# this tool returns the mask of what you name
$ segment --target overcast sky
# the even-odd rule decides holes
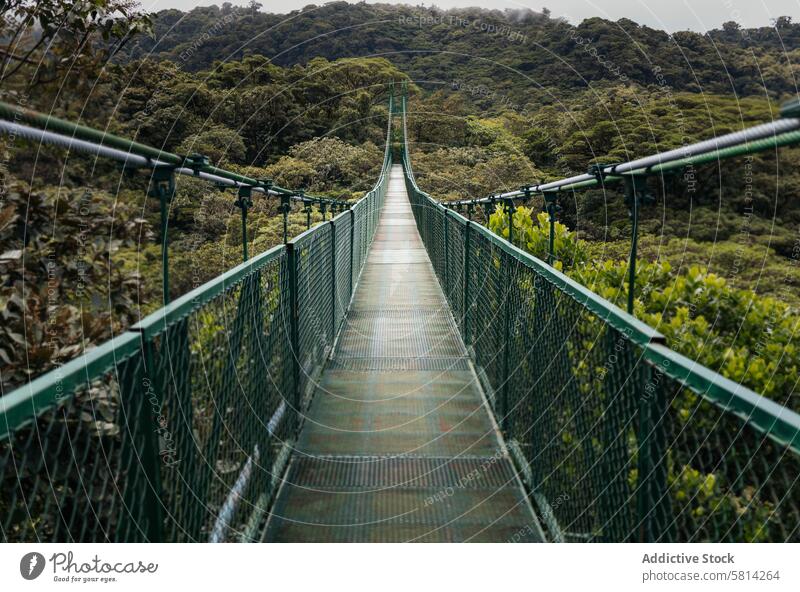
[[[427,6],[435,5],[444,8],[470,6],[501,9],[527,7],[538,11],[546,5],[554,16],[561,16],[575,22],[591,16],[599,16],[615,20],[625,16],[639,23],[673,32],[687,29],[702,31],[718,27],[725,21],[734,20],[746,27],[767,26],[772,18],[783,15],[791,16],[795,22],[800,21],[800,0],[564,0],[521,0],[516,2],[503,0],[438,0],[434,2],[404,2],[411,5],[423,4]],[[195,6],[222,5],[223,1],[195,0],[140,0],[143,6],[152,10],[168,8],[190,9]],[[308,0],[259,0],[263,6],[262,11],[285,13],[313,3]],[[246,5],[248,0],[230,0],[233,5]],[[403,2],[387,2],[395,4],[403,4]]]

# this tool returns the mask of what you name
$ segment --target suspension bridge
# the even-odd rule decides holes
[[[779,120],[629,163],[593,166],[587,174],[463,202],[440,204],[417,187],[408,148],[405,95],[390,98],[384,159],[376,186],[355,204],[328,200],[214,167],[202,155],[180,156],[10,105],[0,105],[0,130],[7,135],[118,161],[150,173],[149,194],[161,203],[165,306],[111,340],[0,398],[0,533],[4,541],[337,541],[499,541],[800,541],[800,415],[675,352],[663,335],[561,273],[548,262],[535,258],[472,219],[476,208],[513,214],[518,205],[540,197],[554,221],[559,192],[622,183],[633,215],[629,284],[635,286],[637,211],[646,199],[647,176],[800,142],[798,105],[788,105]],[[192,175],[235,190],[242,215],[243,263],[170,303],[167,209],[174,194],[176,175]],[[332,218],[305,231],[281,245],[251,257],[247,251],[247,213],[254,192],[280,199],[285,222],[295,204],[333,210]]]

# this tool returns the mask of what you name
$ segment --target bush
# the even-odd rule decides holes
[[[724,278],[694,264],[678,274],[667,260],[654,261],[638,260],[634,306],[635,315],[664,334],[673,349],[737,382],[800,412],[800,400],[794,392],[794,382],[800,366],[800,349],[793,342],[795,333],[800,327],[800,317],[788,304],[772,297],[757,296],[753,291],[734,287]],[[554,265],[591,290],[620,307],[626,307],[628,291],[628,264],[626,260],[599,259],[590,257],[593,249],[562,224],[555,223]],[[539,213],[534,223],[531,208],[519,207],[514,217],[514,243],[540,259],[547,259],[549,240],[549,219],[547,213]],[[489,228],[499,235],[508,238],[508,216],[499,209],[490,216]]]
[[[382,151],[369,141],[361,146],[354,146],[336,138],[326,137],[313,139],[292,147],[287,156],[283,156],[273,165],[267,167],[267,174],[275,180],[279,185],[291,187],[301,187],[312,192],[340,193],[344,191],[365,191],[371,188],[378,176],[383,158]]]

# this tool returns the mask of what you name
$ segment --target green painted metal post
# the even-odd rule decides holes
[[[161,409],[155,410],[153,405],[143,401],[140,405],[140,419],[144,433],[144,449],[139,452],[139,457],[144,474],[146,483],[142,484],[146,489],[142,502],[143,506],[142,510],[146,518],[147,523],[146,534],[148,542],[160,542],[164,541],[163,532],[163,513],[161,473],[160,459],[158,453],[158,426],[155,415]],[[163,404],[164,392],[164,382],[159,375],[155,362],[154,344],[142,335],[145,369],[145,374],[153,391],[159,402]]]
[[[603,377],[603,388],[605,396],[601,398],[602,404],[601,411],[604,421],[598,432],[602,452],[597,459],[599,492],[596,496],[597,518],[600,527],[597,532],[600,542],[628,542],[636,537],[636,533],[626,526],[627,516],[619,511],[619,507],[615,495],[619,483],[628,479],[627,475],[620,474],[618,456],[620,449],[624,450],[628,443],[620,439],[621,427],[624,423],[624,414],[618,410],[626,403],[626,395],[622,387],[612,380],[613,373],[606,373]],[[616,351],[617,343],[620,338],[619,333],[608,326],[602,337],[606,361]],[[565,369],[569,369],[569,356],[562,354],[559,358]],[[563,323],[563,319],[556,313],[556,320]],[[634,382],[635,377],[629,379]]]
[[[509,262],[503,262],[504,254],[500,253],[502,272],[505,294],[503,305],[503,321],[504,325],[503,336],[503,375],[501,384],[500,413],[501,420],[500,425],[504,432],[507,427],[507,418],[509,411],[509,396],[511,337],[511,296],[512,279],[510,271],[512,266]],[[516,208],[512,199],[500,202],[508,217],[509,233],[509,242],[513,245],[513,218]]]
[[[675,542],[675,521],[673,515],[671,499],[669,492],[669,464],[668,433],[669,409],[670,405],[662,377],[656,375],[660,370],[659,366],[649,368],[655,390],[651,407],[651,417],[654,421],[651,439],[650,463],[652,467],[652,477],[650,481],[650,489],[655,508],[651,528],[656,542]]]
[[[470,297],[470,263],[471,259],[470,255],[471,247],[471,221],[467,221],[465,228],[463,274],[464,272],[463,283],[463,327],[464,341],[467,348],[470,346],[470,326],[469,321],[471,304]]]
[[[330,343],[332,348],[335,337],[336,323],[336,310],[337,306],[336,289],[336,228],[335,223],[332,219],[329,223],[331,228],[331,271],[330,275],[331,287],[331,310],[332,308],[331,324]]]
[[[628,206],[632,224],[631,245],[629,258],[627,311],[630,315],[634,313],[636,273],[638,241],[639,210],[642,204],[654,202],[654,197],[647,191],[647,176],[642,174],[624,176],[625,188],[625,201]]]
[[[671,542],[673,526],[668,481],[667,452],[667,436],[664,424],[668,406],[662,384],[662,377],[656,375],[659,371],[658,367],[647,365],[641,365],[637,377],[638,396],[637,469],[636,501],[638,530],[635,542]]]
[[[511,264],[507,261],[503,261],[505,253],[501,251],[500,255],[502,274],[502,282],[504,285],[503,318],[504,325],[503,338],[503,350],[501,390],[500,403],[500,424],[501,430],[505,431],[507,426],[508,404],[510,353],[510,340],[511,312],[510,291],[512,278],[510,272]]]
[[[305,207],[306,219],[306,228],[307,230],[311,228],[311,219],[312,211],[311,204],[307,203]]]
[[[639,422],[637,437],[638,442],[637,457],[637,471],[638,479],[636,484],[638,528],[638,542],[653,542],[653,536],[651,525],[651,514],[652,508],[649,484],[652,477],[652,471],[650,451],[650,440],[652,429],[652,422],[649,398],[639,391],[638,410],[638,418]],[[649,378],[649,367],[642,371],[636,372],[641,378],[643,374]],[[640,384],[640,380],[636,380],[637,386]]]
[[[637,252],[638,242],[638,224],[639,206],[638,199],[634,199],[631,212],[632,224],[632,228],[631,245],[629,259],[628,296],[627,311],[630,315],[634,313],[635,290]]]
[[[288,217],[291,207],[290,196],[286,195],[281,195],[281,209],[283,217],[283,240],[284,244],[288,243]]]
[[[529,203],[532,197],[532,186],[523,186],[519,188],[523,193],[522,204],[525,204]]]
[[[160,207],[160,225],[162,249],[162,278],[163,300],[164,305],[168,304],[170,300],[168,225],[169,208],[175,193],[175,170],[173,166],[167,165],[163,166],[154,166],[152,172],[148,196],[159,199]]]
[[[162,192],[159,197],[160,201],[160,228],[162,240],[162,282],[163,300],[165,306],[170,302],[169,262],[168,220],[169,202],[165,195]]]
[[[326,216],[327,206],[326,202],[322,201],[320,203],[320,209],[322,216],[322,221],[325,222],[326,220]]]
[[[508,218],[509,232],[509,236],[508,240],[513,246],[514,242],[513,229],[514,216],[516,209],[513,199],[508,199],[505,203],[505,207]]]
[[[353,295],[354,285],[353,275],[354,277],[354,250],[355,214],[350,204],[348,204],[348,209],[350,214],[349,245],[350,268],[349,289],[349,295],[351,299]]]
[[[443,212],[444,236],[444,289],[445,295],[450,301],[449,294],[449,233],[448,214],[449,210],[445,208]]]
[[[244,261],[248,261],[247,222],[247,214],[248,210],[252,205],[252,187],[248,186],[240,186],[238,192],[238,196],[234,205],[240,208],[241,212],[242,228],[242,252]]]
[[[290,346],[292,353],[292,380],[294,401],[293,406],[296,411],[295,416],[300,412],[302,403],[300,388],[300,359],[301,355],[299,341],[299,312],[297,270],[297,252],[295,243],[289,241],[286,246],[290,317]],[[295,426],[295,436],[299,430],[299,420]]]
[[[555,219],[557,208],[558,192],[544,192],[545,209],[548,214],[549,224],[548,258],[547,262],[552,266],[555,259],[554,247],[555,231]]]

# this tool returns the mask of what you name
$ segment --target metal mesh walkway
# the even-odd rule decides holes
[[[404,184],[402,168],[395,165],[377,232],[334,353],[320,380],[285,481],[279,493],[265,531],[266,541],[402,542],[407,541],[539,541],[542,534],[489,415],[455,325],[415,225]]]

